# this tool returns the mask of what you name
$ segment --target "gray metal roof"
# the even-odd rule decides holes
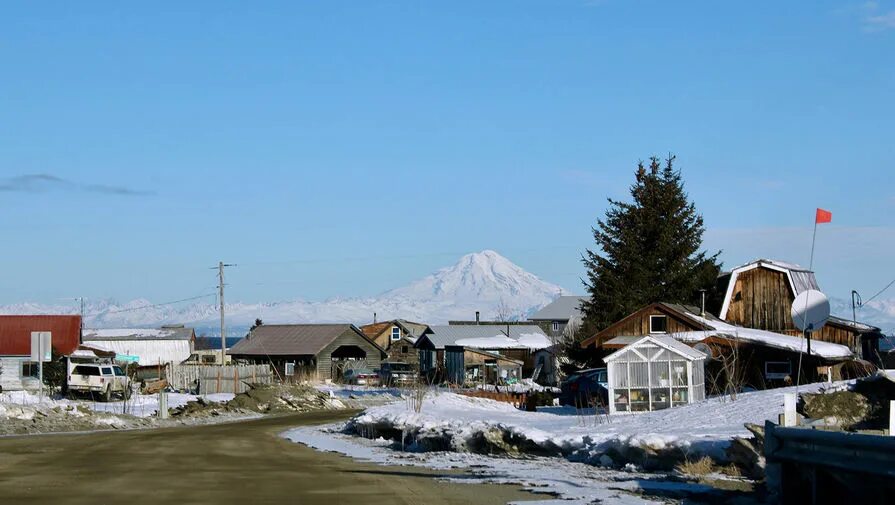
[[[589,298],[585,296],[561,296],[554,301],[533,314],[528,320],[567,321],[581,315],[580,305]]]
[[[228,352],[232,355],[315,355],[337,338],[347,332],[356,332],[359,338],[367,340],[359,330],[350,324],[313,324],[269,325],[265,324],[253,330],[251,334],[234,345]]]
[[[513,339],[517,339],[524,334],[533,334],[546,335],[540,327],[536,325],[494,325],[489,324],[487,325],[453,325],[431,326],[432,333],[425,336],[432,342],[436,349],[442,349],[447,345],[454,345],[459,340],[466,339],[485,338],[489,338],[501,335],[505,335],[509,327],[509,337]]]

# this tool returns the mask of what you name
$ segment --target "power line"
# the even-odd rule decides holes
[[[215,297],[215,294],[211,293],[178,300],[160,303],[144,305],[144,306],[108,311],[102,311],[89,314],[86,314],[85,317],[91,317],[100,315],[121,313],[134,311],[163,306],[171,305],[188,301],[211,297]]]
[[[895,279],[894,279],[881,290],[872,296],[867,300],[861,302],[861,306],[865,305],[884,292],[888,289],[893,285],[895,285]]]

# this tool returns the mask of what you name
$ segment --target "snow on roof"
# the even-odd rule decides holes
[[[83,341],[100,340],[188,340],[192,338],[193,334],[193,328],[175,327],[168,328],[164,327],[159,329],[151,328],[104,329],[83,329]]]
[[[631,347],[635,348],[651,344],[657,345],[664,348],[689,360],[698,360],[707,358],[705,354],[687,345],[680,342],[669,336],[650,335],[639,338],[633,342],[604,358],[604,361],[608,363],[618,358]]]
[[[675,338],[685,341],[695,342],[711,336],[719,336],[739,341],[753,343],[795,352],[807,352],[806,340],[802,338],[768,331],[735,326],[721,321],[711,320],[692,314],[687,315],[703,323],[712,330],[701,332],[687,332],[674,334]],[[811,354],[828,359],[852,358],[852,351],[846,346],[817,340],[813,340],[811,346]]]
[[[483,349],[526,349],[537,350],[550,347],[552,344],[544,334],[531,333],[527,334],[522,334],[517,338],[510,338],[503,334],[496,335],[491,337],[462,339],[455,341],[455,345]]]
[[[557,320],[565,321],[576,317],[580,317],[581,312],[580,307],[582,302],[586,301],[589,297],[581,296],[561,296],[551,303],[542,308],[529,317],[529,320],[546,320],[550,321]]]
[[[533,325],[458,325],[436,326],[431,327],[432,331],[427,337],[438,350],[447,345],[458,345],[462,346],[489,349],[526,348],[534,350],[548,347],[552,344],[539,326]]]

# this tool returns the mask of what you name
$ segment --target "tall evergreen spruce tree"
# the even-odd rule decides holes
[[[610,200],[610,207],[604,219],[598,221],[593,233],[597,249],[587,251],[582,260],[587,270],[587,278],[584,282],[591,299],[582,305],[585,314],[582,336],[590,336],[647,304],[658,302],[700,304],[700,289],[707,289],[707,308],[714,308],[718,299],[716,280],[720,271],[719,252],[710,256],[701,249],[704,230],[703,218],[688,199],[680,173],[673,168],[674,156],[669,156],[662,165],[657,157],[652,157],[648,168],[638,163],[635,182],[630,191],[633,198],[632,203]]]

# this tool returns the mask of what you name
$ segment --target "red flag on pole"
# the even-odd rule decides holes
[[[820,208],[816,208],[816,224],[830,223],[832,219],[832,213],[829,211]]]

